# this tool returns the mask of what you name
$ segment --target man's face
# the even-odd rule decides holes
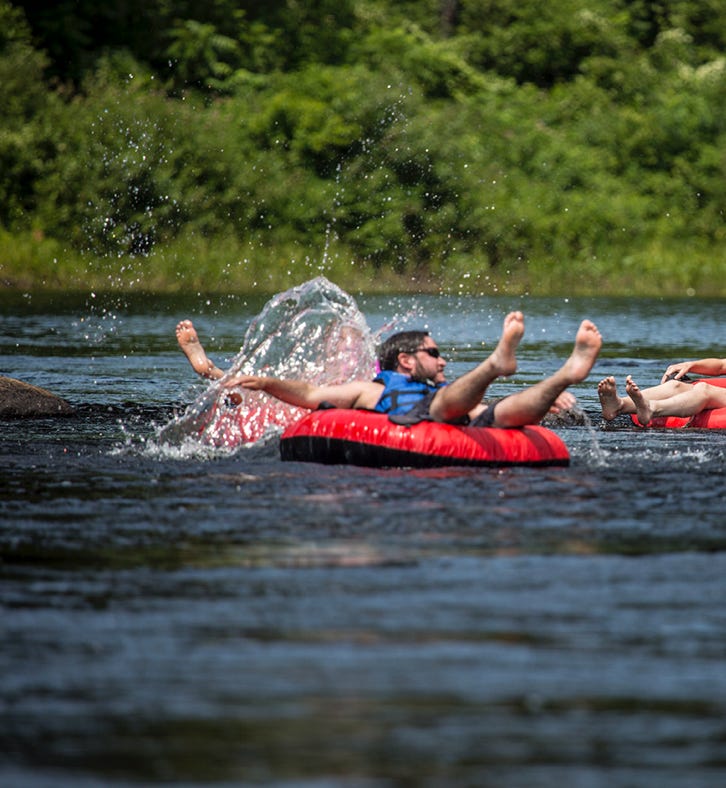
[[[412,372],[412,377],[423,380],[428,379],[438,384],[445,381],[445,374],[444,372],[447,362],[439,353],[438,347],[434,341],[430,336],[425,336],[415,353],[409,354],[414,360],[414,366]]]

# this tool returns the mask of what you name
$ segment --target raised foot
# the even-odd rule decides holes
[[[571,383],[581,382],[587,378],[594,365],[602,345],[602,338],[595,324],[589,320],[583,320],[578,329],[572,354],[566,363],[565,368]]]
[[[191,320],[183,320],[178,323],[176,327],[176,337],[180,348],[187,358],[196,373],[203,376],[208,376],[214,365],[212,361],[208,358],[200,342],[196,331]]]
[[[645,427],[649,424],[653,417],[653,410],[649,401],[644,397],[637,384],[629,374],[626,379],[626,391],[632,400],[635,407],[637,418],[641,426]]]
[[[525,329],[523,312],[515,311],[506,315],[503,323],[503,327],[499,342],[489,359],[493,366],[497,376],[510,376],[517,370],[516,350],[524,334]]]
[[[600,381],[597,388],[603,416],[605,420],[612,420],[623,412],[623,401],[617,392],[616,382],[614,376],[609,376]]]

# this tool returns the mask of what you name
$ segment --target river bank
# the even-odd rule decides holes
[[[265,298],[321,274],[353,293],[370,295],[401,294],[534,296],[693,297],[710,299],[726,297],[726,261],[722,247],[691,252],[686,245],[651,255],[643,253],[622,257],[563,260],[548,259],[491,268],[485,261],[465,257],[457,266],[410,266],[397,270],[351,259],[340,249],[320,247],[305,255],[297,248],[250,250],[231,243],[172,246],[143,257],[115,258],[95,258],[59,248],[53,241],[6,237],[0,245],[0,298],[13,300],[13,293],[38,295],[69,292],[182,294],[189,293],[246,296],[254,292]]]

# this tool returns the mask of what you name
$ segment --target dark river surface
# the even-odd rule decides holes
[[[723,354],[724,301],[423,297],[357,299],[373,330],[413,308],[451,358],[450,378],[468,368],[496,343],[504,312],[521,307],[528,318],[518,373],[492,387],[497,395],[550,374],[568,354],[577,325],[584,316],[597,322],[606,344],[591,377],[573,390],[592,425],[556,428],[572,452],[570,468],[384,470],[280,462],[275,439],[234,452],[160,444],[156,431],[204,390],[175,346],[174,328],[179,318],[192,317],[211,355],[224,367],[237,354],[245,328],[264,302],[252,299],[37,298],[0,297],[0,373],[51,389],[76,406],[75,417],[0,421],[0,605],[0,783],[4,786],[214,785],[345,786],[726,786],[726,522],[723,493],[726,441],[724,431],[639,431],[624,417],[605,428],[599,415],[595,383],[608,373],[654,385],[669,361]]]

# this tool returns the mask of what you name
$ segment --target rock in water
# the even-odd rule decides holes
[[[75,411],[68,402],[49,391],[39,387],[11,378],[0,376],[0,416],[7,417],[38,417],[56,415],[70,415]]]

